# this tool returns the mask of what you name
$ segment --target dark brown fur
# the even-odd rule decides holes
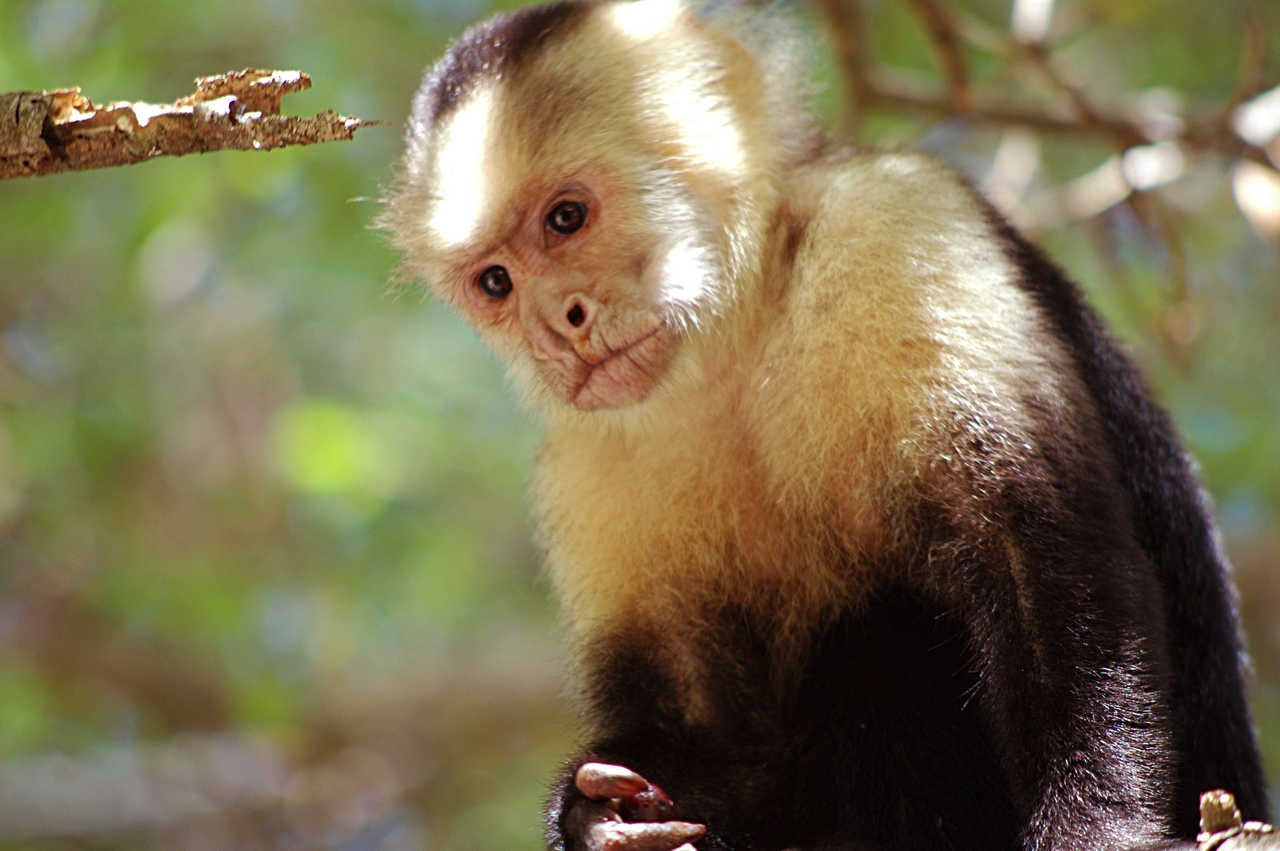
[[[425,117],[428,125],[435,126],[448,115],[465,96],[478,79],[488,79],[501,74],[519,75],[524,58],[541,49],[548,38],[562,37],[595,3],[567,1],[525,8],[513,13],[496,16],[482,25],[469,30],[449,51],[423,87],[414,106],[414,115]]]

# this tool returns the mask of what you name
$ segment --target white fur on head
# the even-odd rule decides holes
[[[423,177],[435,188],[426,223],[434,241],[446,249],[462,247],[479,232],[495,196],[495,170],[491,161],[499,141],[496,137],[500,125],[495,110],[495,91],[493,85],[482,85],[448,118],[447,130],[438,134],[441,142],[435,149],[430,172]]]
[[[640,192],[664,233],[673,234],[665,267],[671,276],[662,287],[685,324],[692,324],[694,305],[717,301],[711,288],[746,279],[754,273],[766,218],[775,201],[774,179],[813,142],[812,124],[805,115],[807,92],[794,25],[777,13],[741,10],[700,15],[696,7],[681,0],[639,0],[635,2],[541,7],[548,22],[530,49],[509,32],[540,13],[538,8],[485,22],[462,36],[425,79],[410,120],[404,169],[391,191],[382,224],[405,257],[400,276],[438,282],[440,261],[449,253],[483,245],[513,191],[528,180],[555,179],[556,171],[596,158],[619,165]]]

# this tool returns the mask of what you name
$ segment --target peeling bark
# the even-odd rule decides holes
[[[310,76],[299,71],[244,70],[197,79],[195,92],[172,103],[113,102],[101,107],[82,95],[79,88],[0,94],[0,179],[131,164],[166,155],[177,156],[225,149],[257,150],[351,139],[357,129],[379,123],[325,111],[313,117],[279,115],[283,95],[311,88]]]
[[[1280,837],[1272,825],[1256,821],[1244,822],[1233,795],[1225,790],[1218,789],[1202,793],[1200,797],[1200,823],[1201,831],[1197,839],[1199,851],[1261,851],[1280,848]]]

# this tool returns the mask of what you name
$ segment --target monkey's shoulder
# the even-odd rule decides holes
[[[915,152],[849,150],[829,155],[795,171],[785,185],[782,209],[791,229],[789,292],[798,311],[821,310],[824,316],[851,316],[864,325],[868,319],[892,322],[906,311],[917,328],[937,330],[954,319],[968,322],[977,313],[998,321],[999,314],[1029,316],[1037,311],[1018,291],[1019,269],[1002,234],[1003,221],[962,176],[935,158]],[[929,316],[919,315],[918,307],[929,305]]]
[[[967,179],[942,161],[923,153],[907,150],[846,149],[830,153],[795,171],[790,198],[810,197],[809,213],[814,223],[834,231],[889,233],[903,236],[933,232],[949,232],[955,228],[989,228],[989,210]]]
[[[788,371],[788,395],[800,395],[805,408],[841,407],[863,421],[873,411],[895,410],[888,421],[897,424],[937,422],[947,408],[955,416],[969,416],[973,407],[1012,415],[1033,382],[1051,392],[1068,378],[1070,357],[1062,341],[1048,331],[1049,318],[1023,282],[1026,275],[1001,230],[1002,222],[964,178],[930,156],[914,153],[849,151],[798,171],[784,206],[804,224],[783,298],[774,314],[769,350],[761,360],[767,369]],[[830,411],[823,410],[820,419],[830,423]]]

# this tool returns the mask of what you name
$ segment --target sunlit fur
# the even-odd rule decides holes
[[[553,577],[580,634],[587,636],[620,620],[680,625],[697,600],[734,598],[786,612],[791,629],[779,633],[783,653],[813,619],[856,601],[864,586],[857,573],[860,557],[904,545],[896,537],[909,528],[899,511],[924,496],[963,499],[981,484],[966,480],[975,438],[1016,465],[1031,449],[1030,414],[1017,400],[1034,397],[1051,412],[1080,389],[1064,385],[1063,353],[1043,346],[1045,336],[972,198],[948,173],[923,157],[849,155],[834,175],[827,163],[793,174],[780,216],[807,224],[794,261],[795,276],[765,274],[705,339],[691,334],[699,382],[609,419],[574,415],[552,417],[533,486]]]
[[[525,185],[593,161],[605,162],[638,191],[633,228],[665,258],[651,265],[653,295],[686,335],[672,373],[645,403],[619,410],[580,413],[544,392],[519,339],[481,327],[481,334],[508,360],[516,383],[547,424],[532,488],[551,573],[577,635],[587,637],[620,618],[675,622],[695,595],[785,598],[795,629],[858,596],[861,583],[843,564],[894,545],[903,525],[896,509],[966,470],[965,445],[999,447],[1013,464],[1031,442],[1019,400],[1033,396],[1048,404],[1079,389],[1063,386],[1062,354],[1049,347],[981,209],[950,173],[921,156],[819,152],[804,108],[796,42],[773,22],[762,39],[758,16],[709,22],[668,0],[600,7],[567,38],[550,43],[522,75],[485,80],[439,128],[412,127],[407,167],[386,216],[409,275],[424,277],[447,301],[458,302],[449,257],[478,249],[501,232],[508,203]]]
[[[651,265],[663,278],[652,282],[674,323],[685,328],[708,320],[737,298],[736,288],[757,277],[764,231],[778,202],[774,180],[811,149],[814,137],[796,96],[804,88],[791,63],[799,43],[781,23],[766,40],[754,15],[724,22],[776,60],[767,71],[738,39],[696,18],[681,3],[647,0],[641,3],[599,7],[571,37],[550,43],[518,77],[500,75],[477,86],[440,126],[426,126],[419,116],[411,124],[405,165],[382,221],[404,258],[403,277],[428,281],[446,301],[457,303],[448,263],[484,247],[508,224],[503,217],[530,178],[563,175],[585,163],[606,162],[638,195],[625,211],[665,259]],[[539,390],[518,379],[517,383],[536,400]]]

